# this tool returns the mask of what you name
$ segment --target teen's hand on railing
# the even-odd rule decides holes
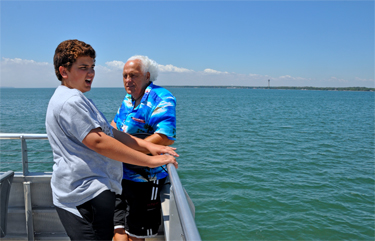
[[[153,160],[152,166],[149,167],[152,168],[164,165],[171,163],[175,166],[176,170],[178,167],[178,163],[174,157],[168,154],[164,155],[162,155],[154,156],[151,157]]]
[[[177,157],[179,157],[179,155],[175,152],[176,148],[168,146],[159,145],[155,144],[149,142],[148,147],[148,149],[152,155],[156,156],[157,155],[167,154],[170,155]]]

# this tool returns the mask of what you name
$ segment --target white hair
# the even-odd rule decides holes
[[[145,74],[148,72],[150,73],[150,81],[152,82],[156,80],[158,75],[158,69],[159,71],[158,65],[154,60],[150,59],[146,56],[138,55],[136,55],[131,57],[126,61],[135,60],[140,60],[142,64],[141,65],[141,69],[144,75]]]

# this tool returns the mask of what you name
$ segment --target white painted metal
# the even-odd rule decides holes
[[[24,195],[25,209],[26,227],[26,231],[28,239],[29,240],[33,241],[34,239],[34,230],[33,213],[31,199],[31,183],[29,182],[23,182],[24,190]]]
[[[16,172],[14,177],[9,199],[8,216],[8,231],[6,236],[1,239],[5,241],[12,240],[69,240],[61,223],[52,202],[52,192],[50,186],[51,172],[30,173],[28,169],[28,161],[26,139],[47,139],[47,134],[30,134],[8,133],[0,133],[0,139],[20,139],[22,151],[23,172]],[[182,186],[176,170],[171,163],[168,167],[170,182],[165,185],[161,193],[163,218],[163,225],[157,238],[147,239],[145,241],[168,240],[201,240],[194,219],[194,206],[190,198]]]
[[[195,240],[199,241],[201,238],[198,230],[195,223],[193,215],[190,208],[183,188],[176,170],[172,164],[168,164],[167,166],[172,186],[173,192],[173,196],[175,204],[176,204],[177,210],[176,210],[180,220],[182,229],[183,229],[184,240]],[[172,209],[171,212],[172,215]]]

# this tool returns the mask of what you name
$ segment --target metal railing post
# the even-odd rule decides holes
[[[32,211],[31,194],[31,183],[29,182],[23,182],[24,188],[24,192],[25,210],[26,226],[26,230],[27,236],[29,241],[34,241],[34,228]]]
[[[21,141],[22,157],[23,173],[24,176],[27,176],[29,173],[28,164],[28,160],[27,145],[26,140],[23,135],[21,136],[20,137]]]

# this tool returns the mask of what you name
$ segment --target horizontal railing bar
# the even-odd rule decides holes
[[[182,227],[184,232],[185,240],[190,241],[200,241],[201,239],[199,232],[197,228],[192,214],[184,191],[176,169],[173,164],[169,163],[167,166],[170,179],[176,203],[177,208],[179,215]]]
[[[47,161],[43,162],[39,161],[28,161],[27,163],[35,164],[36,163],[45,163],[49,164],[50,163],[55,163],[52,161]],[[20,163],[20,161],[16,162],[18,161],[7,161],[3,162],[3,161],[0,163],[5,163],[3,164],[7,163],[11,164],[9,163],[14,163],[15,164]]]
[[[0,139],[48,139],[47,136],[47,134],[37,134],[19,133],[0,133]]]
[[[28,150],[29,153],[44,152],[50,152],[53,150]],[[10,150],[0,150],[0,152],[19,152],[23,150],[21,149],[14,149]]]

